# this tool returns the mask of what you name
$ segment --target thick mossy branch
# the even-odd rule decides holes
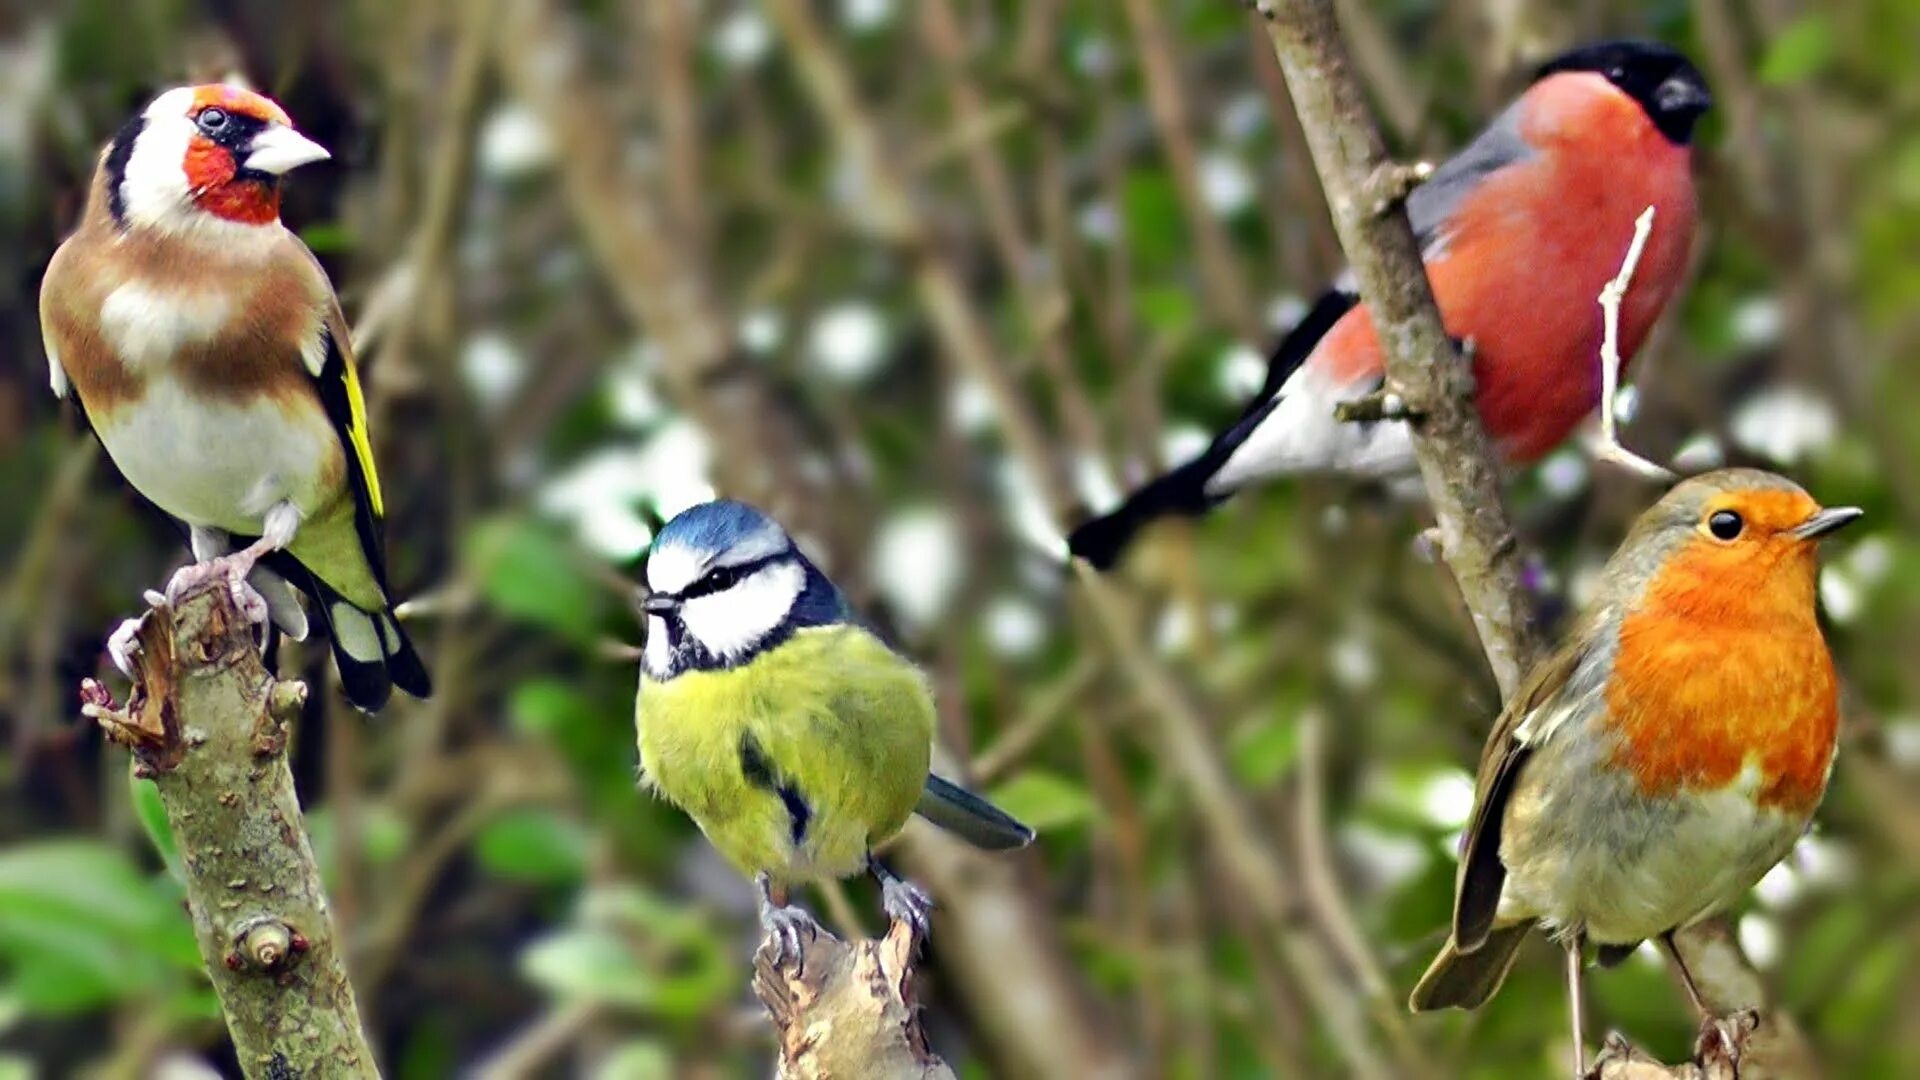
[[[378,1077],[339,950],[313,851],[305,833],[286,756],[290,728],[307,696],[303,683],[275,681],[265,670],[249,624],[239,614],[223,581],[217,579],[147,613],[139,626],[134,691],[126,709],[118,709],[91,679],[82,690],[87,714],[99,721],[109,737],[134,752],[136,772],[155,783],[181,854],[190,912],[201,954],[221,1003],[239,1061],[248,1076],[279,1080]]]
[[[915,944],[910,926],[896,921],[883,938],[846,943],[816,932],[807,939],[799,965],[776,966],[770,946],[763,946],[756,955],[753,988],[775,1024],[780,1050],[777,1076],[782,1080],[822,1080],[860,1077],[875,1080],[952,1080],[954,1073],[929,1047],[911,996]]]

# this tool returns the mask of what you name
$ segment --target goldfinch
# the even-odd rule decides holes
[[[430,694],[429,674],[392,613],[382,542],[382,496],[345,320],[328,279],[310,250],[278,220],[283,174],[331,155],[297,131],[281,107],[260,94],[224,84],[168,90],[123,126],[101,153],[82,221],[51,259],[39,297],[52,392],[76,403],[130,486],[187,527],[196,563],[175,575],[169,594],[216,573],[226,575],[251,618],[272,620],[295,639],[305,636],[306,620],[285,582],[305,590],[328,627],[345,695],[369,713],[384,704],[395,685],[418,698]]]

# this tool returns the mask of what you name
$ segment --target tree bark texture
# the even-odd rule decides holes
[[[109,738],[133,751],[136,773],[154,782],[179,849],[196,940],[222,1007],[240,1064],[248,1077],[272,1080],[378,1077],[337,941],[314,853],[308,841],[287,760],[290,727],[308,696],[304,683],[277,681],[265,670],[252,628],[238,611],[223,579],[217,578],[181,596],[177,605],[157,604],[140,621],[132,698],[122,710],[90,679],[82,693]]]

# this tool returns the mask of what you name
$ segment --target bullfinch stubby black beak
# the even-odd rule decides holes
[[[1697,79],[1676,75],[1668,78],[1659,85],[1655,93],[1655,102],[1660,111],[1666,113],[1704,113],[1712,106],[1712,96]]]
[[[1809,540],[1823,537],[1849,524],[1863,516],[1864,511],[1856,507],[1835,507],[1820,510],[1802,524],[1793,528],[1790,532],[1797,538]]]

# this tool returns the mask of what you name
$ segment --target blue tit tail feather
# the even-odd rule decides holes
[[[390,609],[369,612],[354,605],[322,579],[285,553],[272,553],[275,571],[302,583],[325,624],[344,693],[350,703],[363,712],[374,713],[384,705],[396,686],[413,697],[424,699],[432,695],[431,680],[417,651]]]
[[[1027,846],[1034,838],[1033,831],[983,798],[930,773],[914,811],[927,820],[984,850],[1010,850]]]

